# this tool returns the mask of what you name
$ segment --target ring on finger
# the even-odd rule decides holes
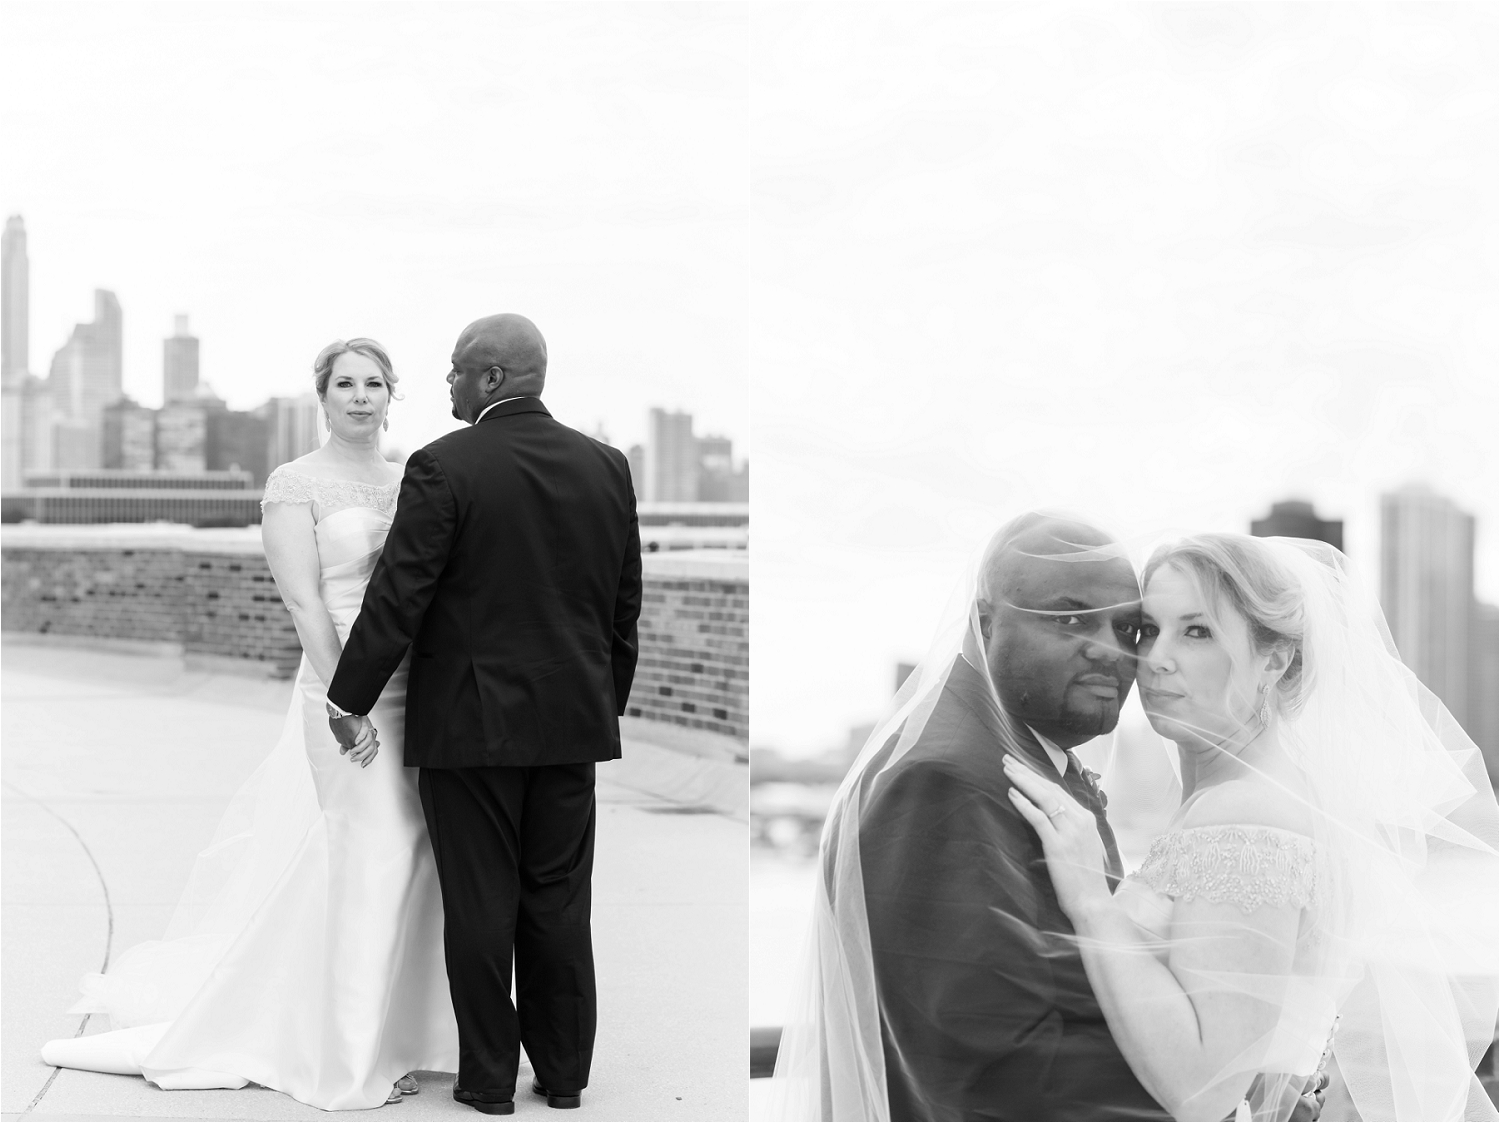
[[[1065,811],[1065,806],[1059,802],[1059,805],[1053,810],[1047,813],[1049,819],[1054,819]]]

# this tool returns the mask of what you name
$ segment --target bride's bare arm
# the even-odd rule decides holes
[[[1090,848],[1099,845],[1091,814],[1073,802],[1053,818],[1047,814],[1067,793],[1051,782],[1010,767],[1007,772],[1026,798],[1014,802],[1040,834],[1060,901],[1077,931],[1084,967],[1114,1039],[1144,1088],[1177,1119],[1222,1119],[1234,1113],[1259,1068],[1263,1048],[1281,1016],[1285,997],[1282,987],[1292,968],[1301,909],[1267,903],[1248,912],[1231,899],[1216,904],[1203,896],[1175,900],[1164,962],[1162,942],[1140,928],[1110,893]],[[1226,792],[1227,798],[1201,802],[1188,825],[1243,824],[1289,827],[1264,801]]]
[[[319,679],[325,684],[331,681],[342,652],[342,644],[320,592],[320,567],[310,503],[268,502],[263,510],[262,534],[266,557],[280,593],[292,616],[302,647]]]

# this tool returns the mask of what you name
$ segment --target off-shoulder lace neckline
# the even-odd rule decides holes
[[[400,480],[385,484],[370,484],[358,481],[313,476],[296,470],[289,465],[280,465],[268,477],[261,505],[263,512],[267,502],[317,503],[328,514],[340,509],[362,507],[388,513],[394,510],[399,494]]]
[[[274,468],[267,480],[276,477],[293,477],[319,484],[348,484],[381,490],[399,487],[401,480],[397,479],[388,484],[368,484],[360,481],[314,475],[296,468],[293,461]]]
[[[1306,908],[1316,902],[1318,845],[1311,836],[1283,828],[1253,824],[1224,824],[1176,828],[1156,837],[1140,869],[1131,875],[1165,897],[1190,901],[1201,896],[1214,903],[1233,902],[1247,914],[1264,905]]]
[[[1310,844],[1314,842],[1313,838],[1305,833],[1286,828],[1262,824],[1240,823],[1231,823],[1176,827],[1164,832],[1158,839],[1165,838],[1174,835],[1188,835],[1206,832],[1211,835],[1226,831],[1243,832],[1250,834],[1264,832],[1304,840]]]

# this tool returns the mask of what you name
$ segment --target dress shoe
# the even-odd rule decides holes
[[[509,1115],[515,1112],[514,1100],[498,1101],[483,1100],[476,1097],[474,1093],[467,1092],[455,1086],[453,1090],[453,1099],[483,1113],[493,1115]]]
[[[539,1080],[533,1079],[532,1092],[537,1095],[546,1097],[549,1107],[557,1109],[575,1109],[581,1107],[581,1094],[563,1095],[554,1095],[541,1085]]]

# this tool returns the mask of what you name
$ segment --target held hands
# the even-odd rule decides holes
[[[1316,1123],[1325,1105],[1326,1091],[1330,1081],[1329,1074],[1321,1069],[1309,1079],[1297,1101],[1289,1118],[1292,1123]]]
[[[340,746],[340,753],[348,755],[351,761],[365,768],[376,757],[379,747],[376,730],[367,716],[348,715],[340,717],[329,716],[330,727]]]
[[[1002,761],[1007,776],[1013,785],[1008,794],[1017,809],[1039,836],[1060,906],[1076,926],[1091,906],[1110,900],[1103,846],[1094,816],[1059,785],[1046,779],[1008,753]]]

